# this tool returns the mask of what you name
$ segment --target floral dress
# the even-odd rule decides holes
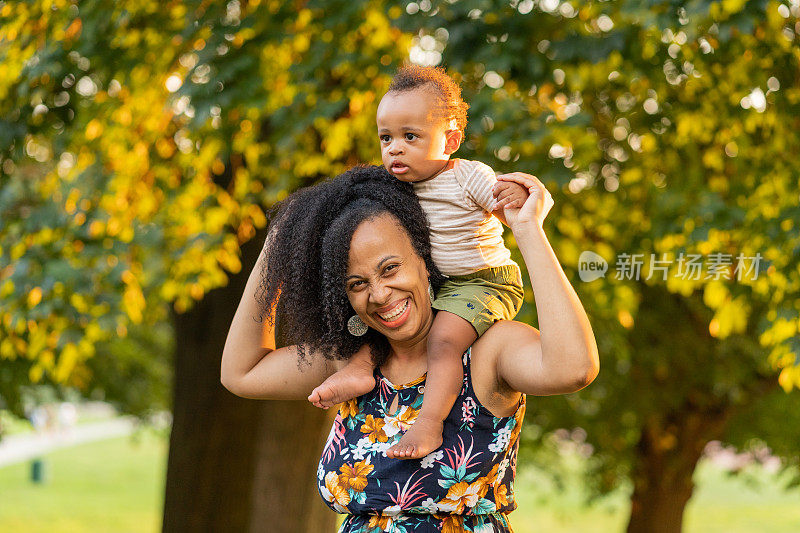
[[[318,488],[323,499],[334,511],[348,514],[338,533],[497,532],[512,532],[507,514],[517,507],[513,493],[520,430],[525,409],[525,395],[521,397],[517,410],[512,416],[496,417],[476,399],[470,373],[470,349],[463,355],[464,383],[453,408],[444,422],[443,445],[426,457],[415,460],[388,458],[385,451],[396,443],[416,418],[423,401],[425,375],[403,386],[395,386],[376,369],[376,386],[371,392],[342,404],[333,424],[318,467]],[[399,399],[396,410],[390,413],[395,397]]]

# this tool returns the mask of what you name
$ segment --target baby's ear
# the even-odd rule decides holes
[[[446,135],[446,143],[444,152],[446,155],[450,155],[457,151],[463,139],[463,131],[456,129],[454,130],[448,130],[445,135]]]

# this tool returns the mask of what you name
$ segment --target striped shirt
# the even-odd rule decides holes
[[[493,170],[482,162],[456,159],[453,168],[443,172],[432,179],[412,184],[428,220],[433,260],[444,275],[463,275],[487,268],[514,264],[510,252],[504,245],[502,224],[490,211],[494,203],[492,191],[497,180]]]

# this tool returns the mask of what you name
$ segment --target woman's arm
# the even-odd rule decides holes
[[[514,390],[528,394],[543,395],[573,392],[581,389],[593,381],[599,372],[599,359],[595,339],[588,318],[578,297],[563,271],[542,227],[542,223],[553,202],[544,185],[535,177],[520,172],[501,177],[529,188],[530,196],[521,209],[507,209],[505,214],[530,275],[539,321],[539,332],[532,328],[519,329],[516,335],[498,335],[501,340],[497,360],[498,376]]]
[[[328,360],[319,354],[307,353],[305,362],[299,362],[296,345],[276,349],[274,328],[266,317],[259,321],[262,312],[255,298],[262,267],[267,258],[266,244],[250,275],[226,339],[221,362],[221,384],[237,396],[258,399],[306,399],[313,389],[320,384],[340,366],[334,361]]]

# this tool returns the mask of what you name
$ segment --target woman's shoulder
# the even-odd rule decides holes
[[[539,333],[537,329],[527,324],[513,320],[501,320],[494,323],[473,345],[472,349],[473,353],[485,354],[486,357],[496,357],[505,350],[509,349],[518,344],[523,343],[529,344],[533,342],[539,342]]]

